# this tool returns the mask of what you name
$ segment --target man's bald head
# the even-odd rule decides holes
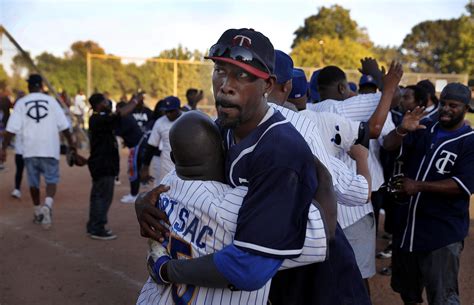
[[[189,111],[181,116],[172,127],[170,131],[170,142],[172,150],[172,154],[175,164],[177,174],[181,179],[188,180],[205,180],[224,181],[224,153],[221,136],[217,125],[205,114],[199,111]]]

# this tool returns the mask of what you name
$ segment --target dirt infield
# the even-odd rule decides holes
[[[27,189],[26,176],[22,185],[23,196],[20,201],[9,196],[13,186],[14,166],[14,155],[10,150],[5,170],[0,171],[0,305],[54,305],[59,304],[76,305],[106,305],[135,304],[140,289],[146,278],[146,271],[144,267],[144,258],[146,250],[146,241],[140,237],[133,206],[121,204],[118,200],[130,190],[125,175],[125,170],[121,171],[122,185],[116,186],[115,197],[109,215],[109,226],[118,236],[118,240],[108,241],[95,241],[87,237],[85,230],[88,213],[89,195],[91,184],[87,168],[69,168],[63,158],[61,162],[61,180],[55,202],[52,229],[47,231],[32,223],[32,206]],[[466,241],[461,263],[460,286],[462,304],[474,305],[474,239],[470,236]],[[389,277],[377,275],[371,280],[372,298],[374,305],[402,304],[399,298],[389,287]],[[389,260],[377,260],[377,271],[389,264]],[[125,151],[122,151],[122,169],[125,169]],[[378,245],[380,249],[385,246],[386,241],[379,240]],[[474,209],[471,205],[471,216]]]

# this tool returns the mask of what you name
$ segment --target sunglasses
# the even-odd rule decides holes
[[[256,58],[250,50],[244,47],[240,46],[231,46],[223,44],[215,44],[210,48],[209,53],[209,57],[227,57],[232,59],[238,61],[254,66],[264,68],[267,73],[271,74],[270,70],[267,65],[260,60],[261,59]]]

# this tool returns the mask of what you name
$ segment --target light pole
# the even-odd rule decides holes
[[[324,40],[320,39],[318,43],[319,43],[321,50],[321,60],[322,66],[326,65],[324,63],[324,56],[325,58],[324,49]]]

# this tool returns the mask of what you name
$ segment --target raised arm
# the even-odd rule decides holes
[[[370,138],[375,139],[379,137],[391,106],[392,100],[396,91],[398,88],[399,83],[403,74],[403,72],[401,64],[397,62],[392,62],[389,70],[387,74],[383,78],[383,88],[382,95],[380,101],[375,110],[369,119],[368,122],[370,133]]]
[[[358,69],[360,73],[367,75],[371,75],[374,79],[379,90],[382,91],[383,89],[383,77],[385,74],[385,68],[380,69],[378,64],[376,60],[370,57],[366,57],[360,60],[361,64],[361,68]]]
[[[415,131],[419,129],[424,129],[427,127],[419,123],[420,121],[425,114],[424,111],[424,107],[416,107],[413,111],[409,111],[409,110],[405,113],[401,124],[384,137],[383,142],[383,146],[386,150],[390,151],[395,150],[400,147],[404,137],[411,131]]]

